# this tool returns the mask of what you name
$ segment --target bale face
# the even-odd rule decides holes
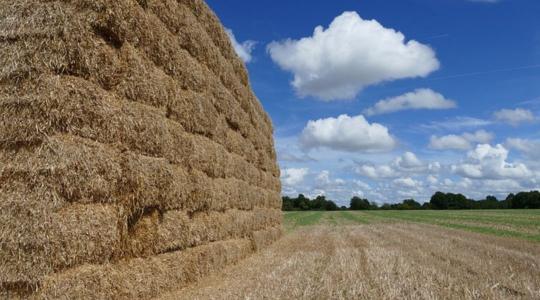
[[[246,69],[235,53],[219,21],[202,0],[62,0],[0,1],[0,297],[69,298],[150,298],[192,282],[271,244],[281,233],[280,184],[270,120],[250,88]]]

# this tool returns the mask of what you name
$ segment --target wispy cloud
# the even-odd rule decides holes
[[[424,129],[433,130],[458,130],[470,128],[476,128],[488,126],[494,123],[489,120],[482,119],[471,117],[467,117],[461,116],[457,117],[448,119],[441,121],[436,121],[426,124],[420,125],[420,128]]]

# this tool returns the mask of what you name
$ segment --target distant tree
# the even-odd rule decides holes
[[[327,202],[326,200],[325,206],[326,207],[324,207],[326,211],[334,211],[338,210],[338,207],[333,201],[329,200]]]
[[[326,199],[326,197],[321,195],[312,200],[306,197],[302,194],[300,194],[295,198],[291,198],[287,196],[282,197],[282,211],[299,211],[314,210],[321,211],[328,210],[332,211],[340,209],[335,202],[330,200]]]
[[[293,201],[290,197],[286,196],[282,197],[282,210],[285,211],[293,211],[294,209],[294,205]]]
[[[426,202],[422,204],[422,209],[428,210],[433,208],[432,207],[430,203],[428,202]]]
[[[473,208],[474,201],[467,199],[464,195],[460,194],[447,193],[447,194],[440,192],[436,192],[431,198],[430,202],[432,209],[437,209],[441,210],[448,209],[468,209]]]
[[[441,192],[437,192],[431,197],[430,204],[432,209],[441,210],[448,209],[448,200],[445,194]]]
[[[325,206],[327,202],[326,197],[321,195],[319,196],[317,196],[314,200],[310,201],[309,206],[310,210],[325,210]]]
[[[381,207],[382,210],[388,210],[392,209],[391,205],[386,203],[384,203]]]
[[[538,191],[533,191],[529,192],[521,192],[517,194],[512,197],[508,196],[511,200],[511,208],[516,209],[533,209],[540,208],[540,192]]]
[[[370,209],[370,203],[367,199],[363,199],[356,196],[354,196],[350,201],[350,209],[353,210],[366,210]]]
[[[299,210],[308,210],[310,209],[310,205],[309,202],[311,201],[302,194],[298,194],[300,195],[298,197],[294,199],[293,204],[294,202],[294,207],[298,209]]]
[[[472,202],[472,208],[477,209],[494,209],[503,208],[503,202],[499,202],[497,198],[494,196],[487,196],[485,200],[473,201]]]
[[[422,205],[413,199],[406,199],[408,200],[404,200],[402,204],[403,209],[410,210],[418,210],[422,208]]]

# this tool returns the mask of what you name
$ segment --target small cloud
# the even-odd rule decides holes
[[[321,119],[314,121],[309,121],[302,133],[300,138],[301,148],[308,150],[322,147],[334,150],[353,152],[376,152],[392,150],[396,144],[395,139],[390,135],[387,127],[377,123],[370,124],[362,115],[351,117],[347,115],[342,115],[336,118],[331,118]]]
[[[227,33],[230,39],[235,51],[240,58],[245,62],[243,63],[248,63],[252,61],[252,56],[251,54],[254,49],[256,44],[258,44],[254,41],[250,40],[245,41],[241,43],[238,42],[232,30],[228,29],[226,29],[226,33]]]
[[[370,163],[358,163],[352,170],[359,175],[373,179],[384,179],[402,177],[412,174],[434,174],[439,172],[441,168],[441,164],[438,162],[422,162],[413,152],[406,152],[402,155],[397,157],[391,162],[386,164],[374,165]]]
[[[503,109],[494,113],[494,118],[498,121],[505,123],[511,124],[513,126],[517,126],[523,123],[527,123],[534,122],[536,118],[533,113],[529,110],[518,108],[516,109]]]
[[[414,189],[419,187],[422,186],[422,183],[409,177],[404,177],[406,178],[399,178],[394,180],[393,183],[397,186],[403,188],[412,188]]]
[[[294,74],[293,87],[301,97],[311,96],[327,101],[353,99],[366,87],[381,82],[407,78],[425,77],[439,68],[440,64],[433,49],[414,40],[406,41],[405,35],[393,29],[386,28],[375,20],[364,20],[355,12],[346,12],[335,18],[328,28],[320,26],[316,27],[312,36],[296,40],[289,39],[269,44],[267,49],[273,61],[277,63],[281,68]]]
[[[431,136],[429,147],[432,149],[441,150],[468,150],[472,148],[474,143],[478,143],[483,144],[491,142],[494,136],[493,134],[484,130],[480,130],[473,133],[465,133],[461,135],[448,135],[439,137],[437,136]]]
[[[441,94],[429,89],[417,89],[417,90],[398,96],[378,101],[373,107],[369,108],[364,111],[368,116],[383,114],[406,110],[414,110],[423,109],[434,110],[449,109],[457,107],[456,103],[452,100],[447,99]]]
[[[291,187],[293,187],[303,182],[305,177],[308,173],[310,169],[304,168],[287,168],[289,169],[285,169],[281,170],[281,180],[284,186]]]

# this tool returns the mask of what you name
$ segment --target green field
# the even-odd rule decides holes
[[[531,241],[540,242],[540,210],[465,210],[455,211],[450,210],[446,211],[348,211],[326,212],[315,211],[301,212],[285,212],[284,220],[286,229],[290,231],[302,226],[319,225],[319,224],[332,225],[371,224],[378,223],[407,222],[436,225],[456,229],[486,234],[509,237],[513,237]]]

